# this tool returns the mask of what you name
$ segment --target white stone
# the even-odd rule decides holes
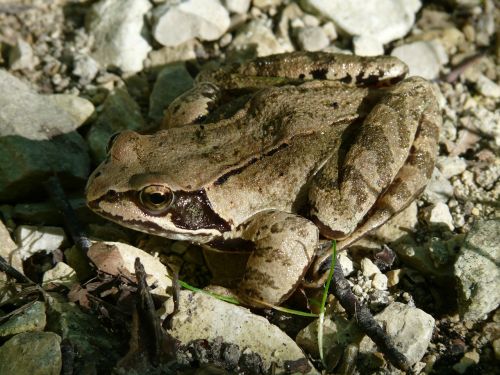
[[[428,224],[432,225],[432,224],[436,225],[445,224],[450,230],[454,230],[453,219],[450,212],[449,207],[445,203],[439,202],[428,207],[423,210],[424,218]]]
[[[148,285],[152,287],[151,292],[157,295],[164,296],[168,295],[167,290],[172,284],[167,268],[159,259],[140,249],[124,243],[116,242],[99,242],[93,244],[88,252],[88,256],[100,270],[113,275],[118,275],[125,271],[131,274],[135,274],[135,269],[134,264],[136,258],[139,258],[146,272]]]
[[[441,156],[437,158],[436,167],[440,170],[444,177],[448,179],[456,175],[458,175],[465,171],[467,167],[467,163],[462,157],[456,156]]]
[[[328,38],[332,41],[337,39],[338,35],[334,24],[332,23],[334,22],[326,22],[326,23],[322,25],[322,27],[324,31]]]
[[[155,9],[154,13],[153,30],[153,37],[160,43],[165,46],[175,46],[197,37],[203,40],[213,41],[219,38],[228,30],[230,23],[229,12],[222,6],[218,0],[191,0],[179,1],[175,0],[167,2]]]
[[[419,41],[396,47],[391,53],[391,55],[397,57],[407,64],[409,68],[409,76],[419,76],[431,80],[436,79],[439,75],[441,67],[448,62],[448,57],[442,44],[436,40],[430,41]]]
[[[372,278],[374,275],[382,273],[381,272],[377,266],[368,258],[363,258],[360,263],[362,273],[365,277]]]
[[[150,9],[152,4],[147,0],[101,0],[93,5],[87,16],[89,28],[89,33],[94,39],[93,52],[91,56],[103,66],[116,66],[127,72],[134,72],[142,70],[143,66],[143,62],[151,48],[144,36],[145,29],[144,16]]]
[[[79,54],[74,57],[73,66],[73,74],[79,77],[85,82],[91,82],[97,74],[99,70],[99,63],[94,59],[90,56],[81,54]]]
[[[10,265],[20,272],[23,273],[22,261],[19,255],[15,250],[17,249],[17,245],[12,239],[9,232],[1,220],[0,221],[0,254],[7,262]],[[6,280],[6,275],[0,270],[0,294],[7,298],[10,287],[3,283],[1,281]],[[4,285],[8,287],[4,290],[1,289]]]
[[[500,85],[491,80],[483,74],[479,74],[477,78],[476,83],[477,88],[480,93],[485,96],[495,98],[500,98]]]
[[[372,287],[378,290],[384,291],[387,290],[388,283],[388,279],[386,275],[379,273],[381,274],[375,274],[373,277],[372,283]]]
[[[354,272],[354,265],[352,261],[345,253],[346,252],[342,252],[338,255],[337,259],[342,269],[344,276],[348,276]]]
[[[23,260],[28,258],[37,252],[42,251],[49,253],[62,247],[66,240],[66,236],[64,230],[59,227],[42,226],[38,227],[34,226],[21,225],[16,228],[15,236],[18,247],[17,251]]]
[[[367,35],[363,35],[359,36],[354,36],[353,38],[354,54],[361,56],[375,56],[384,54],[384,48],[382,43],[377,39],[371,36]]]
[[[423,195],[426,200],[432,203],[447,202],[449,198],[453,197],[454,193],[453,187],[448,179],[442,174],[438,168],[434,168],[433,173],[430,180],[425,189]]]
[[[460,315],[465,320],[481,320],[485,318],[487,314],[498,307],[500,303],[500,269],[497,263],[500,258],[500,247],[498,243],[500,236],[500,219],[494,220],[478,221],[471,229],[459,253],[454,266],[454,275],[457,283],[457,287]]]
[[[329,40],[326,34],[322,28],[318,26],[313,27],[307,27],[299,29],[297,33],[297,39],[298,43],[302,50],[309,51],[318,51],[323,49],[329,45]]]
[[[414,23],[415,19],[415,14],[420,8],[421,4],[420,0],[367,0],[363,1],[353,0],[302,0],[302,4],[308,9],[319,13],[335,22],[336,26],[350,35],[366,35],[374,37],[384,44],[404,36],[410,30]]]
[[[307,359],[302,351],[292,339],[277,327],[268,322],[265,318],[254,314],[248,309],[222,301],[203,293],[196,293],[186,290],[180,292],[179,301],[179,311],[173,315],[171,328],[168,332],[174,339],[179,341],[180,346],[186,345],[195,340],[203,339],[209,344],[221,339],[225,343],[235,345],[239,350],[249,354],[253,353],[258,354],[262,361],[264,372],[268,372],[274,363],[276,373],[285,373],[285,366],[286,362],[302,361],[311,368],[305,374],[319,374]],[[170,298],[165,305],[166,312],[173,312],[173,302]]]
[[[52,284],[55,285],[62,285],[68,288],[68,289],[79,282],[75,271],[70,266],[63,262],[58,262],[55,267],[47,271],[43,275],[43,279],[42,284],[45,286]]]
[[[276,37],[271,29],[271,25],[265,20],[257,19],[250,22],[239,30],[233,41],[231,48],[234,50],[243,50],[254,49],[257,56],[266,56],[271,54],[275,54],[292,51],[294,47],[284,40],[280,42]]]
[[[37,63],[37,60],[34,55],[30,44],[23,40],[19,38],[9,54],[9,66],[11,70],[19,70],[26,69],[30,70],[34,68]]]
[[[223,0],[223,2],[225,6],[230,12],[235,13],[243,14],[247,12],[250,6],[250,4],[251,0]]]
[[[47,95],[47,98],[53,102],[57,106],[71,116],[77,124],[81,125],[87,121],[94,112],[95,108],[91,101],[84,98],[69,94],[55,94],[51,95]]]
[[[420,361],[426,351],[431,339],[435,323],[434,318],[422,310],[398,302],[394,302],[383,310],[383,311],[375,316],[375,319],[382,325],[396,347],[401,353],[405,355],[411,365]],[[360,344],[360,353],[367,353],[377,351],[376,347],[372,340],[365,335]]]

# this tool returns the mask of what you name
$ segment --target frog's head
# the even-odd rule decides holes
[[[230,229],[230,225],[213,211],[202,184],[183,185],[185,179],[175,177],[180,173],[175,166],[182,163],[183,157],[179,157],[179,147],[175,143],[175,135],[159,140],[157,136],[141,135],[127,130],[113,137],[108,147],[108,156],[91,175],[86,186],[86,197],[88,206],[95,212],[104,217],[130,228],[174,239],[194,241],[200,243],[209,241]],[[184,174],[190,175],[187,165]]]

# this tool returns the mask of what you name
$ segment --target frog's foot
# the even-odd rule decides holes
[[[301,281],[311,262],[319,242],[319,235],[317,227],[310,221],[300,216],[280,211],[270,210],[256,214],[252,218],[242,225],[242,237],[253,242],[256,246],[248,260],[243,278],[239,285],[237,293],[241,300],[249,305],[257,307],[276,306],[290,296]]]
[[[217,104],[221,96],[221,92],[217,86],[208,82],[202,82],[178,97],[170,104],[165,112],[165,115],[161,127],[165,129],[189,125],[203,121],[203,120]]]
[[[309,194],[311,205],[311,215],[320,228],[322,234],[330,238],[345,239],[338,244],[339,250],[351,243],[370,230],[382,224],[395,214],[405,208],[424,188],[431,176],[434,164],[441,120],[437,101],[429,83],[422,78],[412,77],[402,82],[388,92],[365,119],[356,140],[349,150],[341,170],[346,171],[339,177],[337,161],[327,163],[313,181]]]

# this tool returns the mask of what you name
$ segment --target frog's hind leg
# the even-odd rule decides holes
[[[302,279],[312,261],[316,249],[319,245],[319,233],[317,227],[310,221],[298,215],[274,210],[257,213],[247,222],[242,225],[242,237],[255,243],[255,248],[249,258],[243,278],[239,285],[237,293],[240,299],[251,306],[260,307],[276,306],[290,296]]]
[[[162,129],[166,129],[171,128],[195,124],[203,121],[203,120],[218,103],[221,97],[221,90],[214,84],[207,82],[198,83],[198,84],[178,97],[167,107],[161,126]]]
[[[403,209],[423,190],[429,179],[433,169],[441,120],[437,102],[430,83],[419,77],[413,77],[404,81],[389,91],[366,117],[356,138],[348,153],[341,169],[344,173],[337,173],[339,166],[334,163],[327,163],[313,181],[309,194],[312,217],[327,237],[347,240],[338,244],[340,248],[352,242],[368,231],[380,225],[396,213]]]

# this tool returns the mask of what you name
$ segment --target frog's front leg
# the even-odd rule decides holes
[[[300,216],[280,211],[270,210],[256,214],[241,226],[241,236],[256,246],[248,260],[243,278],[238,287],[237,294],[242,301],[252,306],[263,307],[278,305],[289,297],[301,281],[313,258],[316,249],[319,245],[319,235],[317,227],[310,221]]]
[[[311,213],[324,235],[333,238],[346,238],[346,241],[339,243],[339,247],[345,246],[368,231],[382,224],[396,213],[405,208],[424,188],[431,175],[434,164],[441,120],[437,102],[430,83],[419,77],[412,77],[394,87],[386,94],[365,119],[354,143],[351,147],[341,169],[345,173],[338,173],[337,158],[331,163],[327,163],[313,181],[309,194]]]

